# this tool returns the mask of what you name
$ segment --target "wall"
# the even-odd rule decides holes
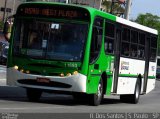
[[[6,17],[12,15],[13,13],[14,15],[17,8],[17,7],[21,2],[22,4],[21,0],[7,0],[7,8],[11,8],[12,10],[12,12],[10,13],[6,13]],[[5,0],[0,0],[0,10],[3,6],[4,9],[5,4]],[[3,17],[3,13],[5,12],[1,11],[0,12],[0,19],[1,21]],[[14,10],[14,11],[13,12],[13,10]]]

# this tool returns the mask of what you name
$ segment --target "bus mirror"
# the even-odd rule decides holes
[[[9,41],[11,34],[12,28],[13,26],[14,16],[9,16],[11,17],[6,18],[6,20],[4,24],[3,32],[5,37],[7,41]]]

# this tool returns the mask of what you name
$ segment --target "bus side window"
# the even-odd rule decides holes
[[[129,50],[129,43],[122,42],[122,46],[121,53],[123,56],[127,56],[128,57],[130,55]]]
[[[94,22],[94,24],[92,34],[91,46],[90,57],[90,63],[94,62],[98,57],[99,55],[102,43],[102,35],[103,31],[102,33],[103,23],[103,19],[99,18],[96,18]]]
[[[130,56],[134,58],[137,58],[138,48],[138,32],[135,30],[131,30],[131,38],[130,51]]]
[[[113,24],[106,22],[105,31],[105,52],[108,54],[113,54],[114,50],[114,46],[115,32],[115,28],[114,24]]]
[[[130,50],[129,52],[130,48],[130,29],[129,28],[125,28],[124,26],[123,31],[122,38],[122,42],[121,55],[124,56],[129,57],[130,55]]]
[[[157,46],[157,37],[152,36],[151,39],[151,47],[150,51],[151,55],[150,53],[150,59],[151,61],[155,61],[156,60],[156,56]]]
[[[146,38],[144,33],[139,33],[138,47],[138,53],[137,51],[138,57],[138,58],[142,59],[146,58],[144,57],[145,51],[145,38]]]

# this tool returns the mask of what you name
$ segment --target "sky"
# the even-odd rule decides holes
[[[130,19],[136,19],[138,15],[142,13],[142,14],[149,13],[153,14],[154,15],[160,16],[160,0],[132,0],[132,4],[130,14],[129,18],[130,16]]]

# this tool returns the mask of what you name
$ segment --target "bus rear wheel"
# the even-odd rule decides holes
[[[26,91],[27,96],[28,100],[32,102],[36,102],[39,101],[40,98],[42,94],[42,91],[37,89],[35,89],[27,88]]]
[[[103,98],[104,93],[103,95],[103,82],[102,78],[101,78],[98,85],[97,93],[95,94],[90,95],[90,98],[91,102],[90,100],[91,105],[96,106],[100,105],[101,102]]]
[[[140,85],[140,80],[138,79],[136,84],[134,94],[128,95],[120,95],[120,100],[123,102],[127,102],[131,103],[136,104],[139,102],[140,92],[141,88],[140,90],[141,86]]]

